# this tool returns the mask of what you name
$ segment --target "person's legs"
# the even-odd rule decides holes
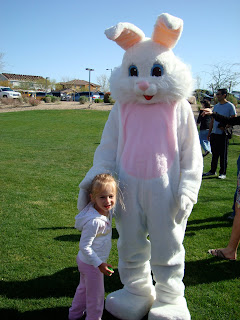
[[[212,155],[211,168],[210,172],[215,173],[217,169],[219,154],[220,156],[219,152],[218,135],[214,134],[211,134],[210,139]]]
[[[98,267],[96,269],[94,266],[85,264],[84,269],[85,274],[86,292],[86,320],[101,320],[102,314],[103,314],[104,304],[104,276],[101,272]]]
[[[139,183],[137,179],[121,175],[120,178],[120,188],[123,192],[124,203],[127,210],[124,210],[118,205],[115,218],[117,229],[119,234],[118,245],[119,262],[118,269],[121,281],[124,286],[124,288],[111,293],[107,298],[105,306],[106,310],[119,319],[138,320],[142,319],[148,312],[154,300],[154,286],[153,286],[149,261],[151,252],[151,246],[150,242],[147,238],[148,234],[147,228],[146,217],[143,211],[138,195],[143,193],[142,188],[142,183]]]
[[[69,320],[73,320],[81,318],[83,316],[86,309],[86,295],[85,278],[84,274],[80,273],[80,277],[80,282],[76,290],[72,303],[72,305],[69,310],[69,317],[68,315]],[[79,258],[77,256],[77,261],[79,272],[80,272],[81,266],[80,267],[81,262]]]
[[[235,214],[235,204],[237,196],[238,186],[237,186],[234,196],[232,209],[233,211],[230,217],[234,218]],[[237,162],[237,176],[239,175],[240,169],[240,157],[239,155]]]
[[[234,194],[234,196],[232,208],[233,211],[229,217],[233,217],[230,219],[233,219],[235,215],[235,206],[237,194],[237,187],[236,190]]]
[[[205,153],[206,152],[211,152],[211,148],[210,143],[207,139],[208,134],[209,130],[200,130],[199,133],[200,142],[201,146]]]
[[[220,166],[219,175],[226,175],[227,166],[228,150],[229,139],[228,139],[227,135],[223,134],[221,136],[220,134],[219,141],[220,159]]]
[[[240,208],[237,207],[237,204],[235,210],[236,214],[233,223],[231,235],[228,245],[225,252],[228,256],[228,253],[230,258],[236,259],[237,255],[237,249],[239,244],[240,238]]]
[[[209,250],[209,254],[210,253],[214,256],[218,256],[218,254],[219,250],[221,255],[227,259],[231,259],[235,260],[237,257],[237,251],[240,239],[240,173],[238,173],[238,183],[236,201],[235,206],[235,210],[236,214],[234,218],[231,235],[230,238],[229,242],[226,248],[219,249],[213,250]]]
[[[237,257],[237,251],[240,239],[240,208],[236,208],[236,214],[234,218],[231,235],[230,238],[229,242],[226,248],[223,248],[214,250],[210,250],[212,255],[214,256],[218,256],[218,251],[220,251],[226,259],[233,260],[235,260]]]
[[[179,205],[173,196],[170,187],[167,191],[166,188],[162,189],[157,187],[149,192],[145,191],[148,197],[148,201],[146,201],[146,208],[150,209],[148,213],[147,220],[150,242],[151,240],[151,264],[153,275],[155,282],[156,297],[148,316],[148,320],[167,319],[189,320],[191,318],[188,310],[186,301],[184,297],[184,290],[185,288],[183,283],[184,269],[185,251],[182,243],[183,243],[186,225],[186,220],[179,224],[174,221],[179,209]],[[158,197],[161,193],[163,197]]]

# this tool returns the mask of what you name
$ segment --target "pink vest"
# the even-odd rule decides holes
[[[158,178],[167,173],[173,162],[176,153],[177,143],[176,133],[175,104],[158,103],[160,104],[143,105],[139,104],[125,104],[121,106],[121,118],[123,126],[123,132],[124,146],[121,161],[121,165],[128,174],[137,178],[146,179]]]

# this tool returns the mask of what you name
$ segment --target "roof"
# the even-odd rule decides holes
[[[2,73],[3,77],[4,76],[9,80],[15,80],[30,81],[34,81],[46,79],[41,76],[25,75],[18,74]]]
[[[78,86],[85,85],[83,86],[88,85],[89,85],[89,82],[88,81],[75,79],[76,80],[72,80],[67,82],[60,82],[60,84],[65,85],[74,85]],[[90,83],[91,85],[96,87],[100,87],[100,85],[92,83],[91,81]]]

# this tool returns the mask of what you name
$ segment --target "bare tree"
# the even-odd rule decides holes
[[[109,91],[109,86],[110,88],[109,82],[109,78],[104,74],[103,74],[99,76],[98,75],[97,80],[98,83],[101,87],[101,91],[105,92]]]
[[[230,93],[231,89],[240,83],[240,71],[239,73],[240,67],[240,63],[228,63],[220,62],[222,63],[215,64],[211,66],[211,71],[207,73],[209,73],[211,77],[211,81],[208,85],[212,88],[213,91],[217,91],[220,88],[228,88]]]

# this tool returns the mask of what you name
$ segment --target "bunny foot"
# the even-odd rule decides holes
[[[119,319],[126,320],[141,320],[149,311],[153,303],[154,299],[153,295],[147,296],[142,296],[133,294],[129,292],[123,288],[123,289],[114,292],[108,295],[105,304],[105,309],[114,316]]]
[[[152,306],[151,310],[149,311],[148,320],[190,320],[191,318],[189,311],[187,307],[186,300],[183,298],[182,302],[177,304],[171,304],[164,302],[155,301]]]

